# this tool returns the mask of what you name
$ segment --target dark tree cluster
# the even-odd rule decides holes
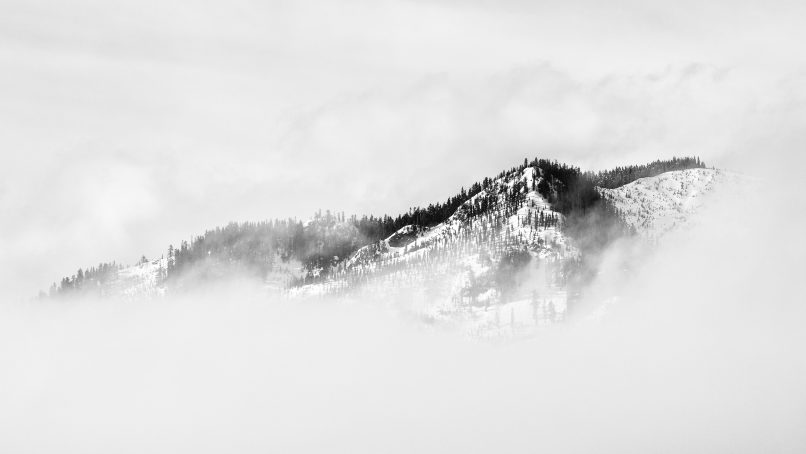
[[[63,277],[58,284],[54,283],[51,286],[48,293],[49,296],[62,296],[72,294],[84,294],[88,292],[92,292],[99,291],[103,285],[116,279],[121,266],[113,262],[110,263],[101,263],[95,266],[84,269],[79,268],[76,273],[69,277]]]
[[[648,164],[619,167],[610,170],[595,172],[585,172],[586,178],[590,180],[595,186],[611,189],[619,187],[641,178],[651,177],[659,175],[665,172],[671,171],[701,168],[705,168],[706,164],[697,157],[685,157],[679,158],[675,157],[669,160],[657,160]]]
[[[540,169],[542,179],[537,188],[538,192],[552,205],[553,209],[567,215],[578,210],[583,212],[598,202],[600,198],[593,182],[586,178],[579,168],[544,159],[536,159],[529,164]]]
[[[432,227],[445,221],[461,206],[470,199],[481,192],[483,188],[491,186],[491,179],[485,179],[483,183],[474,183],[468,190],[461,188],[460,192],[454,196],[450,197],[443,203],[430,204],[426,207],[412,207],[405,213],[393,218],[387,215],[381,217],[365,216],[359,219],[353,217],[352,221],[365,238],[372,242],[387,238],[395,232],[404,227],[410,225],[421,227]]]

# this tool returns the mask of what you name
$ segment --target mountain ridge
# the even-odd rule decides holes
[[[621,220],[617,211],[622,209],[608,199],[610,188],[599,188],[594,182],[613,187],[616,182],[633,182],[643,177],[680,169],[702,169],[706,166],[697,158],[679,158],[599,172],[583,172],[577,167],[537,158],[471,185],[443,203],[414,208],[396,217],[346,217],[343,213],[319,212],[309,221],[278,220],[227,225],[181,243],[179,247],[169,246],[167,256],[149,262],[144,256],[136,267],[122,267],[113,262],[81,270],[51,287],[50,296],[91,293],[104,296],[119,290],[130,293],[120,281],[136,281],[136,275],[154,273],[151,294],[157,295],[191,286],[197,280],[214,280],[230,274],[245,272],[258,276],[271,287],[293,289],[344,278],[348,270],[361,264],[364,268],[380,257],[379,266],[400,256],[432,254],[430,242],[447,243],[446,235],[473,235],[476,243],[494,242],[486,245],[500,261],[501,250],[507,253],[530,251],[543,260],[549,255],[548,242],[570,245],[568,236],[583,238],[575,229],[584,228],[585,220],[595,217],[624,231],[634,228]],[[599,234],[607,229],[586,227],[587,231]],[[474,222],[482,224],[481,230],[474,230]],[[505,239],[511,233],[518,238]]]

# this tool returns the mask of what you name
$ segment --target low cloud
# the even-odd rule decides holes
[[[140,303],[88,301],[3,306],[0,321],[0,363],[5,364],[0,383],[0,446],[8,452],[156,452],[236,450],[240,452],[434,452],[461,451],[644,452],[663,446],[676,452],[799,451],[806,448],[804,434],[806,395],[801,385],[806,374],[799,280],[802,218],[790,216],[772,201],[749,217],[743,207],[757,198],[729,199],[713,204],[696,225],[667,239],[635,266],[616,291],[618,299],[599,320],[581,315],[520,342],[494,345],[467,341],[390,315],[382,300],[279,301],[266,296],[254,282],[236,281],[205,292]],[[776,200],[767,192],[755,194],[762,200]]]

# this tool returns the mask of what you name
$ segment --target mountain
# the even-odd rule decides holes
[[[346,216],[342,213],[320,212],[305,222],[292,219],[228,224],[168,248],[167,256],[156,260],[141,259],[135,266],[123,267],[113,263],[81,270],[52,287],[50,294],[56,297],[88,294],[129,298],[153,297],[188,290],[232,276],[253,276],[269,290],[291,298],[331,297],[358,298],[366,297],[430,324],[458,327],[477,337],[511,335],[562,320],[569,314],[587,281],[596,274],[595,254],[616,239],[637,234],[654,240],[665,232],[688,221],[700,205],[701,198],[722,181],[724,172],[706,168],[698,158],[678,158],[598,172],[582,172],[579,168],[541,159],[531,160],[461,190],[444,202],[412,209],[396,217]]]

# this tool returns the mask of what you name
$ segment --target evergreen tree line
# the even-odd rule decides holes
[[[53,283],[49,289],[48,296],[53,296],[64,295],[74,293],[99,292],[102,286],[117,279],[118,272],[123,266],[111,261],[110,263],[100,263],[96,266],[93,266],[86,269],[79,268],[73,276],[63,277],[58,284]]]
[[[246,271],[262,276],[272,271],[278,264],[293,261],[301,263],[307,271],[326,270],[366,243],[353,221],[346,222],[343,214],[334,214],[329,211],[325,214],[317,213],[311,221],[304,223],[295,219],[276,220],[260,222],[231,223],[226,226],[207,231],[189,241],[182,241],[178,247],[168,246],[165,280],[176,279],[192,269],[195,278],[208,279],[236,270],[240,272]]]
[[[641,178],[656,176],[664,172],[699,168],[706,168],[705,163],[695,156],[679,158],[675,157],[669,160],[657,160],[648,164],[619,167],[609,170],[594,172],[586,172],[585,175],[594,185],[604,188],[613,189],[632,182]]]

